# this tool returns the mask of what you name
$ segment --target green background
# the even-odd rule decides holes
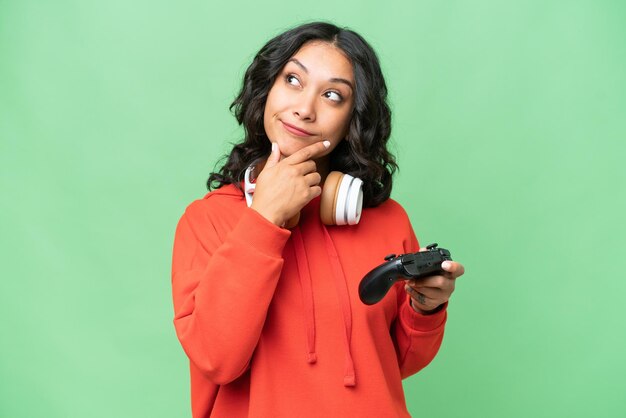
[[[0,0],[0,263],[0,417],[189,417],[188,363],[174,335],[169,271],[174,228],[186,205],[205,194],[204,180],[219,158],[242,135],[228,109],[240,85],[242,74],[261,45],[284,29],[305,21],[328,19],[362,33],[378,51],[389,86],[394,118],[392,149],[399,154],[400,169],[392,196],[406,207],[422,244],[437,241],[467,267],[450,304],[448,325],[441,353],[427,369],[405,381],[409,409],[415,417],[622,417],[626,415],[626,352],[624,252],[626,125],[626,4],[621,1],[317,1],[309,3],[176,1],[59,1]]]

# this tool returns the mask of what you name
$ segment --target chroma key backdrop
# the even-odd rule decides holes
[[[239,88],[244,71],[264,42],[287,28],[312,20],[328,20],[361,33],[377,49],[388,84],[393,115],[392,147],[400,166],[391,196],[406,208],[422,245],[436,241],[467,267],[451,300],[445,339],[439,354],[426,369],[404,381],[409,411],[415,418],[626,417],[626,325],[624,257],[626,250],[626,3],[618,1],[424,1],[322,0],[300,4],[280,1],[153,1],[1,0],[0,5],[0,261],[0,416],[10,418],[190,417],[188,362],[174,334],[170,271],[174,227],[188,204],[204,195],[207,175],[242,133],[228,109]]]

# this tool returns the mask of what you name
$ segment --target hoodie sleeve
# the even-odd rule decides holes
[[[283,265],[282,250],[290,235],[288,230],[282,229],[269,222],[254,210],[246,208],[232,230],[221,233],[210,219],[219,219],[219,214],[207,215],[206,211],[197,210],[197,205],[192,204],[181,218],[176,229],[173,253],[172,278],[175,329],[182,346],[190,360],[209,380],[219,385],[233,381],[245,371],[260,337],[270,303],[274,293]]]
[[[447,304],[437,313],[430,315],[424,315],[417,312],[410,306],[410,297],[404,289],[405,281],[400,281],[395,284],[398,304],[398,316],[392,325],[392,332],[396,346],[402,379],[414,374],[428,365],[436,355],[442,342],[447,315]],[[405,253],[419,251],[419,245],[412,228],[409,223],[410,234],[405,245]]]

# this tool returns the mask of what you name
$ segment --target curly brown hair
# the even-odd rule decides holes
[[[355,80],[355,98],[348,133],[330,155],[330,168],[363,179],[364,207],[376,206],[388,199],[392,188],[392,178],[398,167],[394,156],[386,149],[391,131],[391,112],[387,102],[387,89],[377,56],[371,46],[358,34],[351,30],[323,22],[315,22],[298,26],[275,37],[262,47],[245,73],[242,89],[230,107],[240,125],[244,126],[245,138],[241,143],[235,145],[220,170],[210,174],[207,183],[209,191],[227,184],[233,184],[241,190],[241,183],[246,168],[271,153],[271,145],[264,129],[263,117],[267,96],[277,76],[291,57],[306,43],[312,41],[322,41],[327,42],[342,50],[352,63]]]

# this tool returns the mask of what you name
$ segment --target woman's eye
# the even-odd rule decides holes
[[[329,91],[324,94],[324,95],[331,100],[337,102],[341,102],[343,99],[343,97],[338,93],[334,91]]]
[[[288,83],[295,86],[299,86],[300,84],[298,78],[291,74],[290,74],[286,76],[286,79],[287,83]]]

